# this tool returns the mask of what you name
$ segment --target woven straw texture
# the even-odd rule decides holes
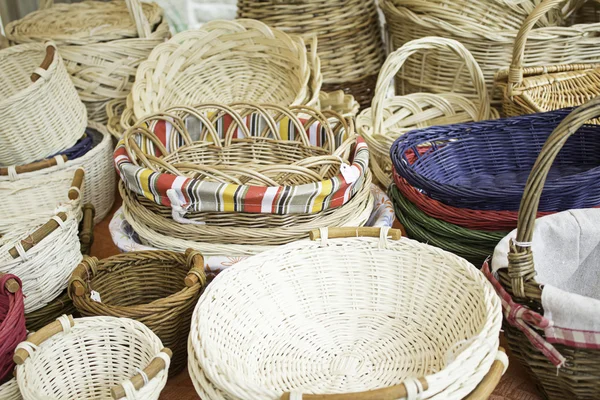
[[[569,108],[544,113],[494,120],[427,128],[410,132],[400,137],[393,145],[391,155],[396,171],[412,185],[434,199],[455,207],[482,210],[518,210],[526,180],[537,156],[553,130],[570,113]],[[600,137],[597,125],[584,125],[565,146],[552,167],[543,192],[539,209],[543,211],[560,211],[568,209],[594,207],[600,204],[600,187],[598,179],[600,172]],[[414,149],[422,147],[422,152],[415,157]]]
[[[35,311],[25,314],[27,330],[30,332],[35,332],[54,321],[62,315],[70,315],[76,312],[76,309],[68,295],[66,288],[60,295],[43,307]]]
[[[127,318],[103,317],[77,318],[72,328],[64,315],[62,319],[63,331],[42,342],[37,349],[28,351],[30,354],[23,364],[17,367],[17,380],[24,400],[37,400],[45,398],[63,398],[87,400],[112,399],[110,391],[113,386],[127,382],[142,369],[146,368],[154,358],[158,356],[163,346],[159,338],[148,328],[141,323]],[[132,388],[126,391],[126,400],[142,399],[157,400],[167,380],[167,372],[163,370],[138,391]],[[27,341],[25,343],[22,348],[27,349]],[[168,363],[168,356],[164,359]]]
[[[22,398],[17,383],[16,378],[14,378],[5,383],[0,385],[0,398],[4,400],[22,400]]]
[[[83,203],[92,203],[96,211],[94,222],[99,222],[108,214],[114,201],[115,181],[116,176],[112,162],[112,155],[113,145],[111,136],[102,125],[92,122],[88,122],[88,132],[93,138],[92,149],[82,156],[51,167],[25,173],[5,176],[0,175],[0,194],[4,200],[0,209],[0,233],[4,233],[14,228],[15,225],[28,225],[45,221],[54,214],[54,210],[58,204],[64,201],[65,192],[69,189],[75,170],[82,167],[85,171],[85,181],[83,193]]]
[[[2,98],[0,105],[0,130],[1,134],[0,159],[0,166],[27,164],[59,152],[74,145],[83,134],[87,121],[85,108],[78,97],[60,56],[52,44],[28,44],[29,45],[16,46],[0,51],[0,94]],[[41,68],[47,49],[54,54],[47,68]],[[34,72],[38,80],[33,83],[31,77]]]
[[[323,229],[318,242],[298,241],[248,259],[219,274],[201,297],[193,316],[189,342],[190,357],[188,367],[192,381],[202,399],[277,399],[286,391],[310,393],[344,393],[376,389],[402,383],[406,378],[425,377],[430,388],[421,397],[430,399],[434,393],[442,393],[436,398],[461,399],[475,387],[487,372],[496,355],[501,318],[499,300],[486,280],[472,265],[452,254],[405,238],[394,242],[385,238],[388,229],[382,229],[382,238],[353,238],[327,239],[327,229]],[[243,315],[244,325],[238,324]]]
[[[23,293],[21,289],[21,281],[17,276],[9,274],[0,273],[0,386],[12,378],[12,372],[14,368],[14,364],[12,356],[18,343],[25,339],[27,335],[25,324]],[[9,282],[16,283],[16,288],[8,289]],[[2,394],[3,389],[0,389],[0,394]],[[0,398],[5,399],[5,397]]]
[[[363,107],[368,106],[373,95],[375,79],[384,57],[384,48],[381,37],[379,20],[374,0],[311,0],[293,1],[255,0],[239,0],[238,5],[238,17],[257,19],[271,26],[302,37],[308,42],[313,37],[317,37],[319,42],[318,52],[320,59],[325,91],[343,90],[347,93],[352,94]]]
[[[572,111],[553,132],[540,153],[528,179],[523,195],[519,216],[516,241],[510,245],[508,260],[508,269],[500,271],[500,278],[502,283],[520,304],[524,304],[542,314],[542,289],[535,279],[535,265],[531,248],[514,244],[519,243],[524,244],[532,241],[536,212],[539,206],[542,192],[551,171],[551,166],[557,163],[567,144],[575,140],[576,132],[581,132],[585,122],[600,116],[600,99],[596,99]],[[555,347],[567,360],[557,377],[556,369],[539,350],[534,347],[523,333],[515,328],[507,326],[507,335],[510,345],[518,357],[529,370],[542,389],[547,398],[554,400],[563,399],[596,399],[600,390],[600,350],[570,348],[560,345]],[[556,260],[557,268],[561,268],[561,260]],[[537,333],[543,336],[543,332]]]
[[[79,3],[53,5],[53,1],[45,1],[46,8],[37,11],[7,25],[6,32],[8,39],[14,44],[37,42],[51,39],[56,42],[81,99],[87,107],[89,119],[103,123],[107,120],[105,108],[107,102],[113,99],[124,99],[130,91],[138,65],[147,58],[153,48],[170,36],[168,25],[159,6],[154,3],[142,4],[139,0],[108,1],[86,1]]]
[[[524,20],[540,0],[511,1],[497,0],[476,1],[470,0],[459,1],[445,0],[382,0],[378,3],[384,11],[394,49],[412,40],[433,35],[459,40],[472,54],[483,71],[489,92],[493,93],[494,73],[508,67],[517,34]],[[576,7],[563,7],[562,12],[555,10],[540,19],[528,38],[523,65],[527,67],[557,64],[571,64],[600,61],[600,49],[593,38],[600,31],[599,14],[594,10],[599,6],[590,1],[581,8],[583,1],[573,1],[568,4]],[[448,57],[446,53],[430,51],[407,62],[397,80],[397,94],[407,94],[417,92],[449,93],[454,92],[476,97],[463,61]],[[499,92],[494,92],[494,105],[500,107],[501,96]],[[575,24],[582,19],[586,23]]]
[[[363,110],[357,120],[357,131],[369,143],[371,167],[377,180],[386,188],[392,183],[392,165],[389,154],[393,142],[404,133],[417,128],[496,118],[497,114],[490,109],[490,102],[482,72],[473,57],[465,47],[455,40],[436,37],[427,37],[409,42],[389,55],[379,74],[371,108]],[[469,72],[473,86],[478,94],[477,100],[473,101],[461,95],[449,94],[436,95],[425,93],[413,93],[409,95],[386,98],[389,87],[394,78],[411,56],[427,50],[436,50],[450,52],[462,60]]]
[[[170,40],[156,47],[145,61],[139,67],[131,93],[121,116],[121,125],[124,130],[138,119],[173,106],[193,106],[204,103],[217,103],[228,104],[238,102],[271,103],[283,106],[298,105],[316,105],[322,82],[319,59],[316,53],[316,42],[312,42],[311,49],[307,52],[304,42],[300,37],[292,36],[254,20],[238,20],[234,21],[212,21],[198,29],[177,34]],[[120,137],[120,131],[112,133]]]
[[[122,254],[101,260],[86,257],[73,273],[69,282],[70,294],[77,309],[83,316],[100,316],[104,315],[130,318],[141,322],[159,336],[163,344],[174,352],[169,372],[173,376],[180,372],[187,364],[187,339],[193,309],[206,282],[202,261],[197,267],[194,263],[194,257],[201,254],[197,251],[186,254],[164,251],[146,251]],[[198,282],[190,287],[186,286],[184,279],[190,274],[198,277]],[[90,293],[92,289],[101,295],[102,303],[91,300]],[[78,294],[74,282],[79,282],[85,290]]]
[[[508,116],[513,116],[553,110],[568,107],[579,106],[600,95],[600,63],[592,64],[576,64],[546,65],[524,68],[523,63],[525,48],[529,33],[538,20],[549,11],[557,8],[565,2],[559,0],[545,0],[538,5],[524,22],[518,33],[513,51],[512,60],[510,69],[499,72],[496,76],[496,82],[503,92],[503,111]]]

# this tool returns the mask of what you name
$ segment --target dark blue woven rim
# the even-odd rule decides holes
[[[560,122],[573,110],[562,109],[551,112],[487,121],[432,127],[412,131],[400,137],[393,145],[389,153],[397,173],[432,198],[455,207],[483,210],[518,210],[526,181],[534,163],[548,137]],[[568,139],[553,164],[543,191],[539,209],[543,211],[560,211],[568,209],[593,207],[600,204],[600,125],[585,125]],[[408,163],[410,151],[418,154],[418,147],[432,146],[417,158],[412,165]]]

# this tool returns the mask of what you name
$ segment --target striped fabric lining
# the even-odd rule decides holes
[[[167,173],[159,173],[133,164],[121,140],[114,153],[114,161],[121,178],[129,189],[159,204],[170,207],[171,203],[167,195],[167,190],[174,189],[180,201],[188,211],[237,212],[283,214],[316,213],[327,209],[339,207],[349,201],[362,185],[369,158],[368,147],[362,138],[358,136],[351,160],[353,168],[357,168],[360,173],[359,178],[354,182],[348,185],[341,174],[324,181],[294,186],[279,186],[273,187],[227,184],[188,178]],[[154,132],[170,154],[184,144],[182,138],[178,135],[169,122],[161,121],[155,125]],[[311,145],[322,146],[326,141],[325,131],[318,122],[308,127],[307,131]],[[294,140],[296,136],[296,127],[284,118],[278,125],[279,133],[283,140]],[[252,115],[243,120],[250,132],[261,134],[265,124]],[[161,156],[160,152],[148,139],[137,143],[145,153]],[[218,120],[215,125],[221,138],[233,121],[227,116]],[[191,129],[190,124],[197,124],[189,132],[199,132],[202,126],[198,120],[185,121]],[[336,139],[336,147],[345,139],[343,131]],[[233,138],[243,138],[243,132],[238,128]]]

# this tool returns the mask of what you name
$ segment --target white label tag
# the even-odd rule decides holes
[[[101,297],[99,293],[93,290],[90,292],[90,296],[91,300],[95,301],[96,302],[101,303]]]
[[[347,184],[351,184],[357,181],[360,176],[360,170],[355,166],[351,166],[347,164],[343,163],[340,168],[343,177]]]

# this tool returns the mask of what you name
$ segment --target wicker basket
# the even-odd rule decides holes
[[[17,387],[15,391],[16,382],[13,378],[14,363],[12,359],[13,352],[18,344],[27,337],[27,333],[25,325],[23,295],[19,278],[14,275],[6,274],[0,272],[0,398],[4,400],[17,400],[21,398]]]
[[[501,283],[524,308],[530,309],[540,314],[544,314],[541,301],[543,289],[536,280],[535,265],[532,250],[527,244],[531,243],[536,215],[545,181],[558,154],[563,151],[565,144],[575,140],[572,136],[585,122],[600,116],[600,99],[595,99],[574,111],[556,128],[541,151],[528,179],[520,209],[516,240],[510,247],[508,257],[508,269],[499,270]],[[590,400],[598,398],[600,377],[600,351],[557,344],[553,346],[567,359],[557,374],[556,368],[537,347],[533,345],[522,331],[506,323],[506,337],[512,349],[538,383],[546,397],[553,400],[566,399]],[[537,331],[545,340],[544,331]]]
[[[152,331],[140,322],[125,318],[105,317],[94,317],[75,319],[63,315],[56,321],[30,336],[18,346],[14,359],[17,364],[17,380],[24,400],[37,400],[47,398],[73,398],[85,400],[114,398],[131,400],[138,399],[157,400],[166,383],[171,353],[169,349],[164,349],[160,340]]]
[[[76,313],[76,309],[72,301],[69,297],[66,288],[63,292],[45,306],[35,311],[25,314],[27,329],[30,332],[35,332],[54,321],[62,315],[71,315]]]
[[[343,90],[356,98],[363,108],[369,105],[373,94],[377,73],[383,62],[384,50],[380,30],[375,0],[308,0],[292,1],[266,0],[239,0],[238,5],[238,17],[256,19],[291,34],[299,35],[307,41],[314,36],[320,41],[318,50],[323,74],[323,90],[328,91]]]
[[[141,322],[159,336],[163,344],[171,349],[174,354],[169,372],[172,377],[180,372],[187,364],[187,339],[193,309],[206,283],[203,258],[201,253],[189,250],[186,254],[164,251],[133,252],[118,255],[98,261],[96,258],[84,258],[83,262],[74,270],[69,282],[70,295],[78,311],[84,316],[100,316],[104,315],[130,318]],[[101,301],[97,301],[96,294]]]
[[[3,99],[0,103],[0,129],[1,134],[0,166],[26,164],[50,156],[74,145],[84,132],[87,120],[85,108],[78,97],[61,58],[54,45],[49,43],[45,45],[41,44],[31,44],[13,47],[0,51],[0,74],[3,78],[0,87],[0,93]]]
[[[16,378],[13,378],[5,383],[0,385],[0,398],[4,400],[22,400],[21,394],[18,386]]]
[[[436,37],[427,37],[409,42],[389,55],[379,74],[375,94],[371,108],[363,110],[357,120],[357,131],[369,143],[371,167],[375,176],[382,186],[387,187],[392,183],[392,172],[393,168],[390,158],[390,149],[393,143],[400,135],[417,128],[496,118],[497,114],[491,111],[488,95],[482,72],[471,54],[464,46],[455,40]],[[470,74],[471,79],[478,95],[477,101],[472,101],[462,95],[448,94],[437,95],[425,93],[413,93],[409,95],[386,98],[390,84],[410,56],[425,50],[451,51],[463,61]]]
[[[328,399],[299,393],[341,393],[377,390],[369,393],[332,397],[354,399],[402,399],[412,392],[424,399],[436,394],[446,399],[459,399],[470,393],[488,372],[497,354],[501,316],[500,302],[490,285],[474,266],[450,253],[400,237],[400,231],[375,228],[324,228],[310,233],[314,241],[299,241],[250,258],[219,274],[201,297],[194,313],[188,345],[190,378],[202,399]],[[452,296],[456,301],[448,302],[446,296]]]
[[[493,91],[494,75],[500,70],[508,67],[517,34],[526,16],[532,11],[539,0],[514,1],[493,0],[481,1],[467,0],[461,1],[433,0],[381,0],[380,5],[384,12],[394,47],[399,47],[412,40],[433,35],[455,39],[462,43],[473,55],[483,72],[489,93],[493,94],[494,106],[500,107],[502,94]],[[599,14],[595,10],[596,4],[589,2],[583,8],[564,7],[561,13],[557,10],[547,17],[542,17],[529,36],[525,52],[526,56],[523,65],[527,67],[562,63],[574,64],[600,61],[600,49],[593,38],[600,32]],[[462,60],[447,57],[447,53],[431,51],[409,60],[398,77],[396,87],[399,94],[422,92],[446,93],[451,92],[466,94],[473,98],[478,97],[470,82],[469,75]],[[590,16],[585,23],[570,25],[578,21],[580,16]],[[580,6],[583,1],[575,1],[568,4]]]
[[[503,111],[508,116],[513,116],[553,110],[568,107],[578,106],[600,95],[600,63],[590,64],[577,64],[547,65],[524,68],[523,63],[526,43],[529,35],[536,22],[549,11],[557,8],[565,2],[558,0],[543,0],[524,22],[515,41],[510,69],[499,72],[496,76],[496,82],[503,92]]]
[[[316,41],[312,42],[310,52],[306,50],[304,41],[298,37],[292,36],[254,20],[238,20],[234,21],[211,21],[198,30],[182,32],[154,49],[147,60],[140,64],[132,90],[121,116],[121,126],[124,131],[138,119],[174,106],[194,106],[204,103],[217,103],[228,104],[237,102],[270,103],[282,106],[299,105],[317,105],[322,79],[319,59],[316,53]],[[119,137],[122,132],[110,132]]]
[[[139,0],[111,1],[107,2],[95,1],[85,1],[81,3],[53,5],[53,0],[43,0],[39,11],[29,14],[25,18],[9,23],[6,27],[7,38],[14,44],[37,42],[48,40],[55,41],[82,100],[86,106],[89,120],[105,123],[107,119],[105,109],[107,102],[113,99],[124,99],[130,91],[138,65],[147,58],[153,48],[170,36],[168,25],[159,6],[154,3],[142,4]]]
[[[64,200],[64,193],[68,189],[74,173],[79,168],[84,168],[86,176],[83,194],[83,202],[93,204],[96,210],[95,219],[96,223],[102,220],[109,212],[114,201],[115,181],[116,174],[112,162],[113,141],[111,136],[102,125],[89,121],[87,133],[92,137],[92,148],[88,152],[73,159],[65,157],[57,157],[51,160],[20,167],[5,169],[0,168],[0,194],[4,201],[0,207],[0,234],[5,233],[13,229],[15,225],[27,226],[33,223],[42,223],[53,215],[57,205]]]

